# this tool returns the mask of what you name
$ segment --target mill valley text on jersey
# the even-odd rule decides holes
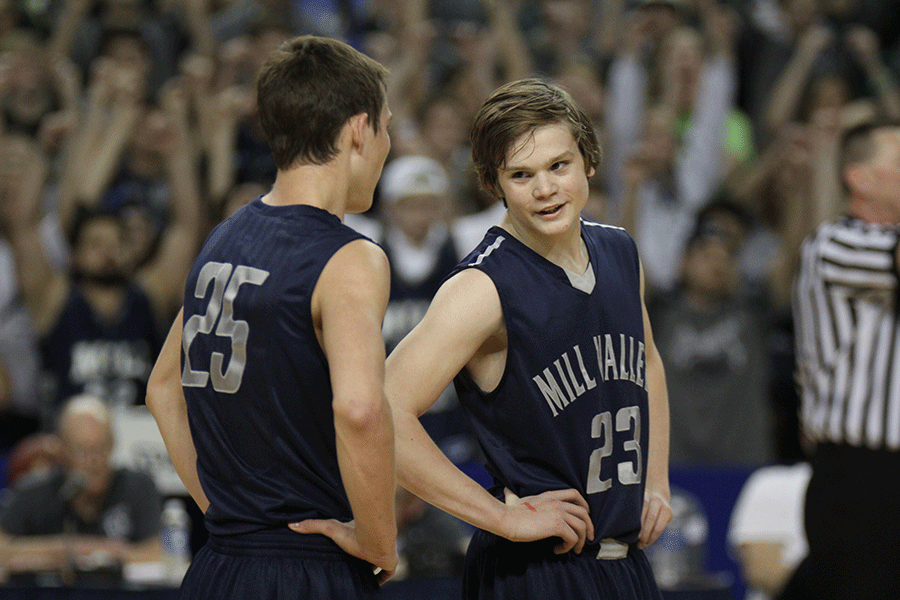
[[[593,349],[587,352],[594,353],[594,360],[584,357],[580,346],[576,345],[556,359],[539,374],[532,378],[555,416],[588,390],[596,387],[598,378],[605,382],[614,380],[629,381],[646,390],[645,371],[645,353],[644,342],[623,334],[617,335],[608,333],[593,336]]]

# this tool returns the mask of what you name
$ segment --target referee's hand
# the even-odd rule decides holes
[[[505,504],[510,510],[507,515],[503,536],[513,541],[533,541],[555,537],[561,538],[562,542],[553,549],[556,554],[562,554],[572,550],[579,554],[587,541],[592,541],[594,537],[594,528],[590,517],[588,505],[580,493],[573,489],[548,491],[538,495],[519,498],[510,489],[505,489]]]

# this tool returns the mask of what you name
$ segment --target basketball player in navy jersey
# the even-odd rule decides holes
[[[527,599],[562,598],[660,598],[660,594],[641,548],[655,541],[671,518],[668,476],[668,404],[663,366],[653,340],[643,298],[643,273],[634,242],[624,230],[581,220],[588,193],[588,181],[600,161],[600,149],[589,120],[564,90],[534,78],[508,84],[495,91],[477,114],[472,133],[473,161],[483,186],[507,205],[507,214],[442,285],[423,320],[396,348],[386,362],[386,391],[394,412],[399,482],[423,499],[478,527],[469,549],[464,580],[465,598]],[[450,463],[427,437],[418,420],[452,379],[469,416],[495,484],[488,492]]]
[[[368,210],[390,146],[384,67],[343,43],[305,35],[283,44],[261,69],[257,85],[259,116],[279,171],[273,187],[218,226],[206,241],[187,280],[183,313],[176,319],[151,377],[147,403],[156,419],[177,470],[204,513],[209,540],[195,557],[182,583],[181,598],[292,598],[321,599],[373,597],[398,564],[394,512],[394,456],[391,414],[383,389],[385,351],[380,331],[389,293],[389,265],[382,249],[340,221],[345,213]]]

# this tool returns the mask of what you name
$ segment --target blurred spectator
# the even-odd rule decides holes
[[[731,177],[720,193],[743,207],[752,219],[741,257],[741,272],[750,281],[766,289],[778,309],[788,309],[800,242],[811,227],[814,186],[815,151],[813,129],[807,126],[793,123],[782,128],[777,137],[765,146],[760,154]]]
[[[12,252],[4,236],[0,235],[0,453],[8,451],[23,437],[39,429],[42,413],[38,383],[38,375],[41,367],[36,333],[21,297]],[[0,194],[0,203],[6,202],[5,184]],[[4,181],[8,181],[8,177],[3,177]]]
[[[57,150],[62,133],[73,127],[80,96],[80,87],[74,67],[67,59],[53,56],[30,33],[23,31],[15,34],[0,51],[0,104],[2,108],[2,132],[25,135],[40,141],[48,152]]]
[[[153,309],[147,296],[133,279],[133,267],[126,252],[125,229],[121,219],[113,214],[94,211],[80,212],[72,227],[71,245],[72,255],[71,273],[60,273],[49,264],[40,236],[41,201],[46,178],[46,158],[32,141],[5,138],[0,153],[10,164],[10,171],[4,174],[6,192],[0,217],[6,229],[16,266],[24,302],[41,338],[43,368],[54,378],[55,392],[49,410],[51,420],[63,399],[87,390],[114,404],[142,403],[146,381],[159,346],[159,336]]]
[[[736,3],[744,16],[738,51],[740,67],[742,102],[754,126],[757,145],[766,145],[778,128],[767,125],[765,116],[772,90],[791,58],[793,52],[798,49],[804,36],[808,38],[808,44],[812,44],[816,24],[822,20],[822,13],[817,0],[754,0],[744,3]]]
[[[445,6],[431,7],[422,0],[413,0],[407,4],[407,12],[390,33],[380,36],[387,55],[382,58],[392,71],[388,93],[394,115],[394,155],[421,154],[437,160],[447,171],[454,197],[461,204],[452,209],[459,214],[475,213],[485,207],[465,193],[470,188],[471,170],[468,148],[468,132],[473,115],[489,92],[504,81],[523,77],[531,74],[531,59],[521,32],[517,29],[512,5],[498,0],[485,0],[477,17],[464,9],[459,16],[452,13],[460,7]],[[437,18],[428,18],[437,12]]]
[[[141,100],[142,78],[140,70],[111,60],[99,60],[88,91],[88,99],[80,125],[75,131],[65,152],[65,162],[61,175],[56,214],[63,232],[71,237],[78,212],[84,209],[108,211],[120,218],[124,227],[124,267],[130,276],[135,275],[149,299],[156,319],[165,327],[181,306],[182,283],[206,229],[197,226],[202,222],[196,145],[189,119],[189,99],[182,83],[177,80],[169,81],[160,93],[158,104],[150,105]]]
[[[77,99],[77,87],[63,61],[52,62],[34,37],[27,32],[13,28],[3,37],[0,55],[0,135],[47,141],[53,122],[59,123],[74,118],[71,112]],[[40,365],[36,333],[22,301],[12,250],[9,245],[9,232],[0,218],[0,453],[7,451],[20,439],[39,428],[41,412],[38,379]],[[14,182],[24,174],[17,170],[20,166],[17,157],[0,149],[2,165],[0,203],[5,203],[18,187]]]
[[[395,498],[398,530],[398,550],[400,557],[400,562],[393,579],[402,580],[461,577],[466,553],[472,530],[466,523],[432,506],[408,491],[398,486]]]
[[[671,417],[670,460],[673,465],[699,465],[726,464],[734,466],[750,466],[766,463],[775,456],[769,398],[770,364],[768,341],[769,319],[765,299],[745,289],[738,273],[737,257],[739,241],[712,219],[700,223],[688,241],[682,262],[680,285],[670,293],[655,296],[648,304],[655,339],[665,365]]]
[[[900,117],[900,91],[896,75],[884,62],[880,41],[872,29],[859,24],[846,23],[837,30],[833,26],[816,26],[811,28],[797,52],[799,56],[792,60],[770,95],[765,124],[774,131],[790,118],[797,118],[804,122],[812,122],[818,112],[824,109],[839,109],[854,100],[864,98],[871,99],[885,116],[895,119]],[[848,66],[832,65],[823,55],[827,56],[829,51],[846,58]],[[859,73],[861,81],[857,82],[852,76]],[[824,61],[828,66],[814,68]]]
[[[663,40],[678,27],[687,24],[690,19],[693,8],[690,1],[682,0],[638,0],[639,11],[642,15],[641,19],[646,21],[647,32],[650,37],[651,45],[651,51],[656,52],[660,50]]]
[[[451,213],[458,211],[471,212],[474,208],[469,204],[463,204],[460,195],[467,181],[467,175],[471,168],[468,150],[468,129],[471,123],[466,117],[464,109],[454,97],[445,94],[435,93],[427,98],[419,105],[415,115],[415,137],[407,143],[408,152],[404,152],[403,144],[397,148],[396,155],[408,153],[425,155],[438,162],[447,173],[454,204],[449,206]],[[460,201],[460,206],[455,205]]]
[[[729,56],[733,60],[732,54],[737,20],[733,14],[726,12],[720,13],[706,9],[714,14],[707,17],[707,28],[720,28],[715,36],[708,31],[706,40],[692,28],[680,27],[672,31],[661,46],[662,58],[657,64],[658,71],[654,78],[661,83],[661,102],[674,108],[676,137],[683,142],[692,123],[703,69],[705,44],[710,44],[712,48],[726,48]],[[754,156],[755,150],[751,125],[746,115],[734,103],[726,112],[720,139],[723,156],[725,176]]]
[[[453,7],[452,14],[434,19],[439,26],[439,35],[435,42],[430,62],[434,70],[432,90],[452,97],[459,107],[464,121],[470,123],[482,102],[498,84],[532,74],[534,54],[529,52],[526,40],[516,21],[516,4],[499,0],[480,0],[473,11],[459,11],[455,3],[444,3]]]
[[[0,563],[10,572],[57,572],[65,579],[80,570],[89,570],[103,564],[111,565],[142,561],[161,561],[163,557],[159,535],[161,506],[161,498],[151,478],[144,474],[111,467],[110,458],[114,443],[109,410],[101,399],[85,395],[70,399],[61,413],[58,433],[62,445],[63,469],[54,468],[42,475],[20,480],[0,510]]]
[[[247,176],[242,168],[238,140],[240,127],[253,118],[255,110],[254,90],[249,81],[250,71],[257,68],[250,58],[249,42],[245,39],[237,39],[230,42],[223,48],[217,60],[194,53],[187,54],[182,62],[182,80],[192,113],[196,118],[193,140],[199,155],[198,159],[203,168],[203,185],[208,201],[209,227],[215,225],[238,208],[229,197],[236,188],[251,181],[239,181]],[[269,165],[262,170],[267,173],[274,165],[269,156]],[[262,175],[268,182],[269,175]]]
[[[128,63],[141,70],[146,83],[143,89],[149,98],[154,97],[168,79],[174,75],[179,51],[188,35],[181,19],[173,12],[174,4],[141,0],[76,0],[57,4],[51,2],[51,11],[55,13],[48,47],[54,55],[70,57],[78,66],[84,78],[89,75],[99,57],[104,56]],[[189,8],[198,2],[186,2],[184,7]]]
[[[265,13],[245,34],[235,38],[218,48],[212,63],[197,67],[197,55],[188,55],[195,65],[185,69],[191,83],[199,131],[199,144],[206,156],[208,169],[208,189],[213,203],[222,202],[222,195],[231,185],[254,182],[269,186],[275,181],[276,169],[270,151],[259,124],[255,106],[256,76],[264,60],[279,45],[294,36],[288,23],[271,13]]]
[[[600,50],[597,46],[598,35],[596,29],[599,20],[594,12],[597,4],[578,0],[537,0],[531,5],[532,16],[525,30],[527,46],[533,60],[535,73],[548,77],[552,77],[560,73],[563,66],[570,61],[583,58],[592,62],[599,61]]]
[[[62,445],[58,436],[53,433],[44,433],[38,432],[24,437],[15,444],[10,452],[6,467],[5,484],[14,487],[27,478],[44,477],[51,469],[63,467]]]
[[[445,276],[456,266],[461,257],[447,228],[448,213],[453,203],[449,180],[440,163],[426,156],[408,155],[391,160],[385,167],[379,184],[382,225],[350,215],[345,216],[346,222],[380,243],[389,259],[391,270],[390,297],[383,324],[383,334],[388,354],[422,319]],[[420,417],[424,427],[449,458],[457,464],[471,460],[475,452],[475,445],[451,385],[430,410]]]
[[[499,224],[500,220],[506,213],[506,204],[481,189],[475,180],[469,182],[470,188],[469,198],[474,198],[479,210],[458,216],[451,222],[451,232],[453,236],[455,246],[461,256],[465,256],[477,247],[490,227]]]
[[[777,598],[794,571],[808,553],[808,547],[804,527],[803,509],[807,486],[811,475],[811,466],[806,461],[793,464],[765,466],[755,470],[743,487],[733,510],[728,531],[729,547],[740,566],[742,575],[749,588],[744,600],[772,600]]]
[[[380,183],[380,199],[384,225],[383,230],[375,235],[385,250],[391,264],[391,293],[384,324],[384,334],[388,352],[419,322],[443,279],[460,259],[447,228],[448,209],[452,204],[449,180],[445,171],[439,163],[427,157],[410,155],[394,159],[386,165]]]
[[[764,144],[773,138],[787,122],[798,120],[810,123],[815,112],[822,108],[838,108],[849,101],[866,96],[876,99],[886,113],[894,118],[900,117],[900,97],[898,93],[897,76],[885,63],[882,41],[868,23],[849,20],[848,16],[854,12],[851,6],[877,3],[848,2],[818,3],[807,0],[787,0],[777,3],[760,0],[747,4],[750,8],[740,47],[743,101],[755,125],[757,141]]]
[[[633,234],[643,257],[648,288],[652,291],[670,290],[677,281],[680,254],[693,226],[697,211],[708,201],[725,176],[727,163],[722,143],[727,113],[733,109],[736,81],[733,53],[735,26],[734,15],[724,7],[703,1],[701,12],[710,49],[705,59],[690,63],[699,69],[689,126],[682,136],[678,136],[676,121],[678,107],[673,101],[681,95],[685,82],[678,75],[667,79],[658,102],[645,112],[647,68],[636,58],[641,46],[626,46],[611,67],[609,88],[609,127],[608,144],[613,160],[620,161],[619,181],[610,181],[613,198],[623,226]],[[680,28],[666,38],[666,43],[675,43],[683,37],[696,40],[696,33]]]

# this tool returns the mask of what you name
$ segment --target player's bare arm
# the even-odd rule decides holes
[[[637,545],[642,548],[648,546],[657,540],[673,516],[669,503],[671,497],[668,476],[669,450],[669,416],[668,399],[664,367],[653,337],[652,329],[644,300],[644,271],[641,265],[641,298],[644,328],[646,355],[646,370],[649,410],[649,437],[648,470],[642,514],[642,526]]]
[[[148,380],[146,404],[156,421],[176,471],[192,497],[203,512],[209,507],[209,501],[200,484],[196,466],[197,454],[189,428],[186,403],[181,382],[181,364],[180,357],[182,342],[183,308],[175,319]]]
[[[393,351],[387,361],[385,387],[395,418],[398,474],[400,484],[433,505],[475,526],[514,541],[530,541],[557,536],[563,540],[557,551],[581,550],[587,537],[593,533],[586,502],[574,491],[544,497],[530,508],[523,503],[504,504],[456,467],[437,447],[419,422],[419,416],[429,409],[459,371],[466,366],[479,385],[493,390],[502,375],[506,350],[505,329],[502,310],[496,289],[487,275],[475,269],[466,269],[448,280],[437,293],[423,320]]]
[[[321,345],[328,359],[333,393],[337,453],[342,478],[354,515],[353,523],[340,523],[336,521],[307,521],[290,527],[301,533],[321,533],[331,538],[348,553],[363,559],[382,570],[381,578],[386,580],[395,569],[398,561],[395,542],[396,530],[394,510],[394,444],[391,411],[384,394],[384,367],[385,353],[381,327],[389,296],[389,265],[383,251],[371,242],[360,240],[347,244],[330,259],[318,280],[312,299],[313,316]]]

